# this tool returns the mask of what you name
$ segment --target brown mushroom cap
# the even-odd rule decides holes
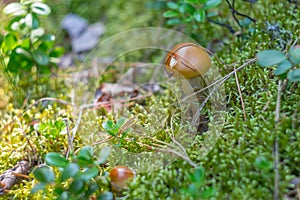
[[[166,69],[168,73],[172,73],[178,76],[178,75],[182,75],[184,77],[188,79],[194,78],[204,74],[208,71],[211,66],[211,61],[210,57],[206,51],[202,47],[195,44],[186,42],[187,43],[181,43],[177,45],[169,51],[166,57],[165,62]]]

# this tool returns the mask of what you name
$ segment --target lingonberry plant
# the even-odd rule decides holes
[[[98,199],[107,199],[105,200],[113,199],[113,193],[105,191],[105,189],[100,187],[106,182],[104,177],[99,175],[100,169],[100,165],[106,162],[110,152],[110,147],[104,147],[100,152],[98,156],[94,155],[93,147],[86,146],[79,150],[78,155],[72,155],[70,159],[66,159],[63,155],[53,152],[46,154],[45,159],[46,165],[35,168],[33,172],[34,177],[40,182],[32,189],[32,193],[35,193],[41,189],[46,197],[60,199],[87,199],[91,198]],[[50,191],[54,191],[52,195]]]
[[[5,27],[5,31],[0,37],[0,57],[5,70],[13,74],[21,75],[25,73],[31,72],[34,67],[39,74],[47,74],[51,72],[51,68],[57,67],[57,60],[64,52],[63,48],[54,46],[55,36],[51,34],[45,33],[45,29],[41,25],[41,17],[46,16],[50,13],[50,9],[46,4],[39,1],[29,0],[18,2],[14,2],[9,4],[4,8],[3,12],[9,16],[9,20]]]
[[[278,50],[266,50],[262,51],[257,54],[257,60],[258,64],[262,67],[268,67],[276,65],[276,69],[274,72],[275,75],[281,77],[279,78],[283,79],[287,78],[289,81],[294,82],[299,82],[300,80],[300,69],[299,65],[300,61],[300,47],[297,45],[290,48],[287,54]]]

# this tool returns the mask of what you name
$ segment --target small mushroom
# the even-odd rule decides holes
[[[181,43],[177,45],[169,51],[166,57],[165,62],[166,69],[169,74],[182,75],[184,78],[189,79],[195,78],[200,76],[204,74],[208,71],[211,66],[211,61],[210,57],[203,47],[200,46],[192,43],[184,42],[186,43]]]
[[[191,102],[190,109],[192,116],[192,125],[198,125],[197,132],[204,132],[208,130],[207,122],[208,122],[208,114],[200,114],[202,108],[198,106],[201,105],[205,100],[208,95],[204,92],[198,92],[205,87],[206,87],[206,83],[202,76],[212,67],[211,60],[209,55],[204,48],[200,46],[193,43],[185,42],[177,45],[169,51],[166,57],[164,62],[166,71],[169,75],[173,75],[176,77],[182,77],[187,79],[188,85],[186,85],[183,81],[181,87],[184,96],[190,94],[191,92],[195,93],[198,101],[198,105],[191,105],[196,102]]]

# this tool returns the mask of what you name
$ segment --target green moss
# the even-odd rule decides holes
[[[269,163],[273,162],[272,152],[274,137],[278,134],[280,153],[280,191],[281,197],[288,192],[289,182],[292,178],[299,176],[300,172],[298,164],[300,160],[300,108],[299,104],[300,88],[298,84],[288,84],[282,91],[280,122],[276,125],[274,121],[278,79],[274,76],[272,68],[262,69],[254,63],[242,69],[237,73],[245,107],[246,118],[244,122],[240,96],[234,75],[224,83],[226,94],[226,117],[221,136],[208,154],[204,155],[200,148],[205,145],[205,137],[213,135],[212,131],[197,135],[193,142],[187,149],[189,155],[192,160],[206,169],[206,180],[203,188],[214,186],[218,193],[211,199],[272,199],[274,183],[274,173],[272,169],[262,170],[255,163],[257,158],[264,157]],[[239,10],[248,9],[251,15],[257,19],[257,24],[250,27],[254,30],[245,33],[244,37],[228,35],[221,50],[216,55],[230,66],[226,66],[216,61],[214,68],[218,68],[223,76],[233,70],[233,63],[237,67],[254,57],[258,51],[272,48],[281,49],[280,42],[291,45],[300,35],[300,24],[296,22],[300,17],[300,11],[286,1],[280,3],[271,0],[260,1],[252,5],[237,0]],[[133,135],[138,133],[168,142],[170,138],[168,134],[172,132],[181,138],[180,142],[184,142],[184,138],[189,136],[185,128],[180,122],[180,109],[176,103],[176,92],[166,88],[163,94],[157,94],[143,100],[123,112],[112,115],[103,110],[86,110],[83,114],[75,145],[90,144],[105,134],[101,127],[102,123],[108,120],[116,120],[124,115],[129,119],[135,116],[140,124],[134,124],[132,136],[138,141],[147,144],[152,144],[153,140]],[[36,132],[30,124],[34,118],[44,122],[65,118],[73,119],[71,124],[73,128],[78,113],[72,114],[70,107],[60,106],[53,103],[52,107],[44,108],[40,106],[34,107],[19,118],[15,117],[24,110],[18,109],[9,104],[0,114],[1,139],[0,172],[12,167],[18,160],[23,159],[28,155],[40,157],[50,151],[64,152],[67,148],[66,136],[50,140],[46,138],[44,134]],[[187,188],[190,183],[189,175],[193,170],[191,166],[180,158],[176,158],[174,162],[147,173],[138,173],[126,192],[127,199],[192,199],[181,192],[183,188]],[[131,28],[135,22],[140,27],[143,20],[148,21],[150,14],[137,21],[131,16],[143,11],[137,11],[129,6],[137,2],[122,3],[117,0],[107,12],[108,19],[113,20],[118,16],[124,18],[117,19],[107,33],[116,32],[123,23],[122,29]],[[31,179],[22,181],[13,188],[11,193],[5,198],[28,199],[34,198],[38,199],[42,196],[30,197],[29,192],[35,182]],[[202,23],[199,28],[202,38],[203,42],[222,38],[226,32],[221,33],[222,28]],[[274,34],[267,31],[265,21],[272,23],[279,22],[280,30],[292,33],[292,37],[285,35],[274,39]],[[132,152],[141,152],[146,148],[126,141],[124,148]],[[116,152],[110,156],[107,171],[120,155]],[[118,14],[115,6],[126,9],[131,12]],[[16,119],[14,126],[3,129],[12,119]],[[27,139],[31,142],[38,152],[32,152]],[[152,158],[145,158],[144,163],[151,166]],[[224,9],[224,15],[229,16],[228,9]],[[137,132],[142,127],[143,132]],[[157,126],[157,122],[163,122]],[[173,129],[169,128],[172,123]],[[147,26],[152,22],[147,22]]]

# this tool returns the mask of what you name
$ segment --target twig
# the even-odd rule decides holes
[[[235,8],[234,3],[235,5],[235,0],[232,0],[232,3],[229,2],[229,0],[226,0],[226,2],[228,5],[232,15],[234,19],[238,25],[241,29],[243,32],[243,28],[238,19],[236,16],[236,14],[243,17],[247,18],[254,23],[256,23],[256,20],[252,18],[251,17],[241,13],[236,10],[235,10],[234,6]]]
[[[244,103],[241,90],[240,87],[239,81],[236,71],[236,67],[234,66],[235,77],[238,90],[241,102],[242,110],[243,108],[244,121],[246,121],[246,115]]]
[[[156,148],[147,144],[142,143],[140,142],[136,142],[142,146],[144,146],[151,150],[157,151],[158,152],[169,153],[177,156],[183,159],[188,162],[188,163],[194,167],[198,167],[198,165],[193,162],[189,157],[181,154],[174,150],[170,149]]]
[[[26,176],[29,172],[30,166],[28,161],[20,161],[12,168],[4,172],[0,175],[0,196],[5,194],[10,191],[9,190],[15,183],[19,177],[24,178],[28,178],[28,176]]]
[[[232,75],[238,71],[251,64],[255,62],[256,60],[256,58],[251,58],[253,59],[250,59],[245,63],[239,67],[234,70],[223,77],[217,80],[213,83],[205,87],[200,90],[199,90],[192,94],[185,97],[182,101],[185,101],[190,98],[197,94],[206,90],[210,88],[215,85],[220,83],[221,84],[231,77],[231,75]]]
[[[227,24],[223,23],[222,23],[212,19],[209,17],[207,17],[208,22],[218,25],[222,27],[223,27],[227,28],[230,32],[232,34],[236,33],[234,32],[236,31],[232,28],[233,27]]]
[[[279,200],[279,181],[280,177],[279,170],[279,149],[278,138],[277,129],[280,118],[280,112],[281,94],[282,84],[282,80],[279,80],[278,85],[277,96],[275,112],[275,137],[273,146],[274,164],[274,171],[275,175],[274,180],[274,194],[273,199],[275,200]]]

